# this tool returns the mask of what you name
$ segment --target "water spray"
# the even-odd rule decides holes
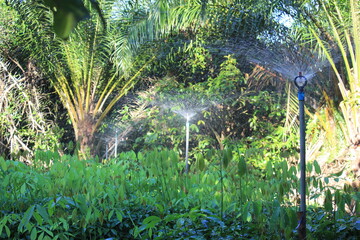
[[[186,175],[189,171],[189,152],[190,130],[190,122],[191,118],[195,116],[198,113],[208,108],[210,101],[205,101],[202,99],[200,99],[198,95],[186,94],[177,94],[171,93],[172,95],[168,97],[173,101],[160,102],[161,104],[160,106],[165,109],[169,109],[173,112],[183,117],[186,121],[185,129],[186,133],[185,146],[185,171]]]

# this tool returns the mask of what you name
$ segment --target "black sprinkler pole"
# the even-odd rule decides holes
[[[300,133],[300,211],[298,215],[299,219],[299,223],[297,227],[300,239],[306,239],[306,156],[305,135],[306,127],[305,123],[304,104],[305,97],[304,88],[307,83],[307,79],[301,73],[295,78],[294,82],[298,89],[299,111]]]

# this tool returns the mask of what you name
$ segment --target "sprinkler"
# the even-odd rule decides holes
[[[306,151],[305,142],[305,129],[306,131],[304,112],[304,103],[305,97],[304,88],[307,83],[307,79],[303,76],[301,72],[299,72],[299,76],[295,77],[294,81],[295,85],[298,89],[299,110],[300,132],[300,206],[299,219],[299,223],[297,227],[300,239],[306,239],[306,156],[305,149]]]
[[[185,164],[186,164],[185,168],[185,172],[187,175],[189,168],[188,159],[189,143],[189,123],[191,116],[188,114],[186,114],[186,142],[185,159]]]
[[[192,110],[188,110],[186,111],[183,110],[179,111],[174,111],[177,113],[183,116],[186,120],[186,138],[185,145],[186,143],[185,150],[185,173],[188,173],[189,169],[189,159],[188,161],[189,155],[189,135],[190,129],[189,131],[190,125],[190,119],[194,116],[196,115],[196,111]]]
[[[106,143],[105,157],[106,160],[108,160],[109,156],[108,157],[109,146],[108,148],[108,143]]]
[[[114,151],[115,159],[117,157],[117,153],[118,141],[118,131],[116,128],[115,133],[115,140]]]
[[[189,159],[188,161],[189,155],[189,135],[190,129],[189,131],[190,126],[190,122],[191,118],[197,114],[197,112],[199,112],[205,109],[206,108],[191,108],[193,109],[189,109],[183,110],[185,109],[175,110],[172,111],[180,115],[186,119],[186,140],[185,145],[186,143],[185,150],[185,173],[188,173],[189,169]]]

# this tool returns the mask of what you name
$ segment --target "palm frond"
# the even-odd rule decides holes
[[[308,28],[310,35],[308,35],[309,39],[320,51],[328,60],[338,80],[338,86],[343,99],[339,106],[344,118],[346,127],[348,136],[346,136],[349,144],[358,144],[360,141],[360,112],[358,106],[360,103],[360,83],[359,79],[360,63],[360,25],[359,2],[354,0],[346,1],[341,1],[335,0],[327,1],[319,0],[324,20],[321,26],[310,22]],[[341,64],[337,64],[339,59],[334,53],[333,49],[337,49],[340,54]],[[346,77],[340,74],[340,66],[345,66]],[[324,38],[322,33],[326,30],[329,38]]]
[[[144,7],[133,9],[132,14],[126,13],[126,15],[120,16],[114,21],[121,26],[117,37],[113,39],[115,48],[114,54],[112,59],[123,73],[126,73],[131,66],[132,58],[138,51],[140,47],[145,43],[159,39],[167,34],[191,27],[195,27],[195,23],[199,23],[201,16],[202,6],[199,2],[176,1],[159,0],[154,3]]]
[[[299,127],[298,116],[298,100],[295,93],[294,94],[293,88],[290,83],[287,83],[286,91],[287,95],[286,110],[286,115],[284,127],[285,128],[285,132],[288,133],[294,131],[294,132],[298,132]]]

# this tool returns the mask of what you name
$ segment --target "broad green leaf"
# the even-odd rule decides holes
[[[92,210],[90,207],[87,211],[85,219],[85,221],[87,224],[92,216]]]
[[[187,199],[186,197],[183,201],[184,206],[187,210],[188,209],[190,204],[188,200]]]
[[[143,161],[144,159],[144,154],[141,152],[139,152],[137,156],[137,157],[139,161]]]
[[[313,176],[309,178],[311,182],[312,183],[314,188],[317,188],[318,186],[318,182],[316,177],[314,176]]]
[[[7,225],[6,227],[6,223],[8,222],[9,217],[5,216],[5,218],[4,216],[0,222],[0,237],[2,234],[3,228],[4,226],[6,230]]]
[[[38,240],[43,240],[44,236],[44,232],[43,232],[39,235]]]
[[[115,212],[115,210],[111,210],[108,215],[108,220],[110,220]],[[119,221],[121,222],[120,219]]]
[[[252,216],[250,212],[248,212],[246,217],[246,221],[249,222],[253,221],[252,220]]]
[[[155,205],[160,213],[163,213],[164,211],[164,207],[160,204],[155,204]]]
[[[146,225],[146,228],[151,228],[155,227],[157,223],[161,222],[161,218],[157,216],[150,216],[148,217],[143,220],[143,224]]]
[[[272,177],[273,175],[273,167],[271,162],[269,161],[267,161],[266,166],[266,173],[268,177]]]
[[[10,176],[12,175],[6,175],[4,179],[2,180],[1,185],[5,187],[9,185],[10,181]]]
[[[0,221],[0,236],[1,236],[3,229],[4,225],[5,227],[6,221],[5,223],[1,223]]]
[[[199,120],[197,123],[197,125],[205,125],[205,122],[203,120]]]
[[[36,208],[37,210],[37,211],[41,216],[46,223],[50,222],[49,221],[49,215],[45,208],[43,206],[39,205],[38,204]]]
[[[166,222],[170,222],[175,220],[178,219],[184,215],[181,214],[174,213],[166,216],[165,215],[164,221]]]
[[[56,34],[61,38],[66,39],[69,37],[70,33],[79,21],[83,20],[89,17],[89,11],[85,8],[84,3],[80,0],[45,0],[45,4],[50,7],[54,14],[54,29]]]
[[[324,206],[325,210],[329,212],[333,210],[332,201],[332,194],[330,190],[328,189],[325,194]]]
[[[149,236],[151,240],[152,236],[152,228],[150,228],[148,232],[148,236]]]
[[[140,234],[140,230],[139,227],[135,226],[133,230],[133,235],[135,238]]]
[[[58,9],[54,14],[54,30],[57,35],[61,38],[66,39],[68,38],[71,32],[76,25],[77,23],[74,13],[66,11],[62,9]]]
[[[20,189],[20,193],[24,195],[26,192],[26,183],[22,184],[22,185]]]
[[[279,197],[282,197],[284,193],[284,189],[283,184],[278,184],[278,187]]]
[[[38,224],[38,225],[42,225],[43,221],[43,219],[40,214],[36,211],[35,211],[33,215],[36,220]]]
[[[239,158],[238,167],[238,172],[240,176],[240,177],[246,174],[247,170],[246,161],[245,163],[245,158],[244,156],[240,156]]]
[[[53,207],[52,205],[52,203],[51,201],[48,205],[47,211],[49,216],[51,217],[53,214],[55,210],[55,203]]]
[[[242,219],[243,221],[247,221],[248,220],[249,208],[250,202],[248,202],[243,206],[242,211]]]
[[[63,218],[59,218],[60,221],[63,225],[65,231],[68,231],[69,227],[69,225],[67,221]]]
[[[11,235],[11,232],[8,226],[6,224],[5,226],[5,230],[8,237],[9,239]]]
[[[8,167],[7,168],[7,164],[5,160],[3,159],[5,158],[0,157],[0,167],[5,171],[6,171]]]
[[[24,226],[28,224],[30,220],[33,215],[34,210],[35,206],[34,204],[33,206],[29,207],[25,213],[24,214],[23,218],[22,218],[18,227],[18,229],[21,233],[22,231]]]
[[[37,232],[36,227],[34,227],[31,232],[30,237],[31,240],[36,240],[37,238]]]
[[[287,177],[288,175],[288,163],[287,161],[283,161],[279,164],[281,164],[282,173],[284,177]]]
[[[203,155],[201,153],[197,155],[197,165],[199,170],[202,171],[205,169],[205,163]]]
[[[315,159],[313,163],[314,165],[315,171],[317,174],[321,174],[321,170],[320,166],[316,160]]]
[[[210,149],[206,152],[206,159],[210,160],[214,155],[215,154],[215,150],[212,148]]]
[[[43,233],[46,232],[49,236],[54,237],[54,236],[53,232],[52,232],[45,227],[41,227],[43,226],[39,227],[43,232]]]
[[[333,176],[340,177],[343,173],[345,169],[344,167],[342,170],[336,173],[331,174],[331,176]]]
[[[121,222],[122,222],[123,218],[122,213],[118,211],[116,211],[116,215],[118,220]]]
[[[324,181],[326,184],[329,184],[329,179],[330,178],[326,177],[325,176]]]
[[[224,149],[223,152],[223,159],[222,157],[224,167],[227,168],[229,164],[232,159],[232,150],[230,149]]]
[[[260,201],[256,201],[254,202],[253,203],[253,208],[254,214],[256,218],[260,217],[262,210],[262,202]]]
[[[312,172],[313,168],[313,164],[312,164],[308,162],[307,164],[306,162],[306,171],[308,172]]]
[[[197,125],[195,124],[191,124],[190,127],[190,131],[193,132],[194,131],[198,133],[199,131],[199,129]]]

